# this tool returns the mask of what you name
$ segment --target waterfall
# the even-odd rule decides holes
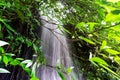
[[[69,52],[68,45],[66,41],[66,37],[63,35],[62,34],[61,30],[59,30],[57,25],[47,22],[43,20],[42,19],[42,24],[43,22],[41,37],[42,42],[41,46],[42,44],[42,49],[44,53],[46,60],[47,58],[46,63],[46,65],[43,65],[38,68],[37,67],[36,74],[39,78],[41,80],[62,80],[58,74],[55,68],[57,66],[62,65],[66,68],[68,68],[72,66],[72,63],[71,58]],[[73,80],[73,75],[74,77],[74,72],[72,72],[68,74],[64,74],[66,78],[66,80]],[[74,80],[78,80],[79,79],[74,79]],[[45,20],[47,19],[45,18],[44,18]]]

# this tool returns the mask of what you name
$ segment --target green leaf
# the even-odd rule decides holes
[[[11,61],[10,64],[14,66],[17,65],[21,64],[20,63],[20,61],[19,61],[15,59],[16,60]]]
[[[79,38],[87,42],[88,43],[95,45],[95,43],[89,39],[82,36],[79,36]]]
[[[106,1],[115,3],[120,1],[120,0],[108,0]]]
[[[8,64],[9,61],[8,56],[3,56],[3,63],[4,61],[5,65],[9,65]]]
[[[25,60],[20,63],[28,63],[33,61],[30,60]]]
[[[62,80],[66,80],[66,79],[63,73],[61,73],[63,72],[57,69],[57,71]]]
[[[37,77],[33,77],[29,80],[39,80]]]
[[[26,43],[28,47],[32,46],[32,42],[28,39],[26,39]]]
[[[85,25],[85,22],[81,22],[77,24],[76,27],[77,28],[79,28]]]
[[[14,56],[16,55],[11,53],[7,53],[4,55],[8,56],[12,57],[10,56]]]
[[[24,15],[22,12],[23,11],[21,11],[17,9],[16,8],[16,12],[19,17],[21,20],[22,21],[24,21],[25,16]]]
[[[30,68],[22,67],[24,71],[28,73],[30,76],[31,70]]]
[[[4,47],[0,47],[0,53],[5,53],[4,49],[2,48]]]
[[[89,26],[89,30],[91,33],[94,29],[94,26],[98,23],[93,22],[89,22],[87,23]]]
[[[37,45],[33,44],[33,48],[35,52],[36,53],[37,53],[39,49]]]
[[[27,65],[24,63],[20,63],[20,65],[24,71],[28,73],[30,76],[31,72],[31,69],[25,66]]]
[[[8,70],[1,68],[0,69],[0,73],[10,73]]]
[[[64,28],[63,29],[64,31],[70,34],[72,33],[68,30]]]
[[[112,14],[113,13],[108,13],[106,16],[105,21],[115,22],[120,21],[120,14],[116,15]]]
[[[106,62],[102,59],[98,57],[94,57],[89,59],[91,60],[89,61],[97,62],[95,63],[101,64],[106,66],[110,66],[106,63],[108,62]]]
[[[120,79],[120,75],[119,75],[113,71],[109,68],[101,64],[99,65],[101,66],[105,69],[110,72],[114,75],[117,76],[115,77]]]
[[[35,62],[32,67],[32,69],[31,76],[34,77],[36,76],[36,69],[37,63]]]
[[[16,34],[18,33],[9,25],[2,19],[0,17],[0,20],[6,27],[8,29]]]
[[[107,42],[108,41],[104,40],[103,39],[102,44],[100,47],[100,50],[109,48],[111,47],[107,46]]]
[[[115,62],[117,62],[120,66],[120,57],[116,56],[117,57],[114,57]]]
[[[25,64],[26,64],[26,68],[30,67],[32,65],[32,61],[30,60],[25,60],[20,63]]]
[[[98,64],[93,61],[89,59],[92,64],[98,67]]]
[[[0,25],[0,39],[4,38],[3,37],[3,33],[1,23]]]
[[[0,63],[2,60],[2,56],[0,56]]]
[[[117,51],[112,49],[105,49],[105,51],[106,51],[111,55],[115,55],[120,54],[120,52]]]
[[[105,9],[107,9],[105,10],[109,13],[117,8],[110,6],[103,4],[99,3],[101,4],[98,3],[99,5]]]
[[[102,53],[98,54],[105,58],[109,58],[108,57],[106,54]]]
[[[19,41],[24,42],[24,38],[22,36],[18,36],[16,39],[16,41]]]
[[[68,68],[67,69],[66,71],[68,74],[71,73],[74,67],[73,66]]]
[[[16,60],[20,60],[18,61],[25,60],[22,58],[16,58]]]

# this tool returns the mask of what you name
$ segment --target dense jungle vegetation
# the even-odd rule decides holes
[[[0,80],[18,80],[23,77],[28,77],[32,80],[37,80],[39,79],[35,76],[35,72],[36,62],[39,62],[39,64],[45,64],[45,60],[46,61],[40,48],[40,43],[42,43],[40,39],[40,31],[42,23],[41,22],[41,17],[39,16],[46,16],[51,20],[57,20],[57,23],[52,23],[58,25],[58,29],[63,30],[67,33],[67,40],[69,44],[70,42],[71,48],[71,54],[73,58],[75,65],[73,66],[77,66],[77,70],[78,72],[83,74],[86,79],[87,80],[119,80],[120,78],[120,0],[0,0]],[[36,59],[38,60],[34,61],[34,57],[38,58]],[[65,27],[62,29],[59,27],[61,26]],[[64,74],[61,78],[64,80]]]

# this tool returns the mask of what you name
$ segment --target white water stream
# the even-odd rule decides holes
[[[49,23],[43,20],[42,19],[42,24],[43,22],[41,37],[42,42],[41,46],[42,44],[42,49],[44,53],[47,60],[47,61],[46,65],[44,65],[38,68],[37,71],[37,76],[38,76],[40,80],[62,80],[55,68],[57,66],[63,65],[66,69],[73,66],[72,63],[72,62],[69,52],[68,45],[66,41],[66,37],[62,35],[61,36],[62,32],[56,27],[58,27],[57,25]],[[64,77],[65,75],[66,80],[77,80],[79,79],[75,79],[75,75],[73,71],[71,73],[67,74],[66,75],[65,71],[63,71]]]

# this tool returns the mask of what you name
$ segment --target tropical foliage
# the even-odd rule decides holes
[[[32,80],[37,80],[36,76],[35,75],[35,69],[36,63],[32,60],[33,56],[33,54],[38,55],[37,60],[40,64],[44,64],[45,62],[41,49],[39,49],[40,41],[40,20],[41,20],[40,16],[47,16],[49,19],[57,21],[58,27],[60,30],[64,30],[68,34],[67,39],[68,37],[67,41],[72,43],[71,45],[73,60],[75,64],[73,64],[79,66],[75,69],[81,73],[83,73],[85,78],[88,80],[116,80],[120,79],[120,27],[119,29],[120,23],[120,1],[118,0],[1,0],[0,3],[0,65],[0,73],[10,73],[10,71],[13,75],[16,75],[16,69],[21,70],[23,71],[25,75],[29,76]],[[58,26],[62,26],[65,28],[63,29],[62,29]],[[33,63],[34,64],[32,69],[31,67]],[[15,76],[12,78],[16,79],[16,77]]]

